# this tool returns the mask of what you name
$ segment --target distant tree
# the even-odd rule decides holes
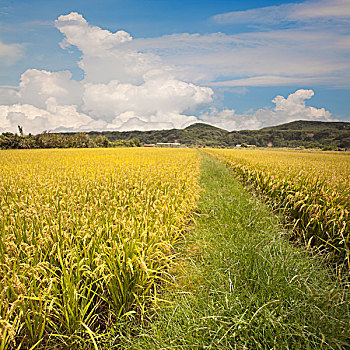
[[[95,142],[85,133],[79,132],[72,137],[72,147],[81,148],[91,148],[96,146]]]
[[[142,144],[139,138],[132,138],[130,141],[130,146],[133,147],[141,147],[142,145]]]
[[[14,134],[10,132],[6,132],[1,135],[1,148],[6,149],[16,149],[20,148],[20,136],[16,134]]]
[[[324,146],[322,149],[322,151],[333,151],[337,149],[337,147],[335,146]]]
[[[23,131],[23,127],[19,125],[18,124],[18,129],[21,136],[25,135],[24,134]]]
[[[103,147],[105,148],[113,146],[106,136],[102,135],[99,135],[98,137],[94,139],[94,141],[97,147]]]

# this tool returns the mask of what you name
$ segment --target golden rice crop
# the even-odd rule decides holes
[[[132,313],[140,315],[142,311],[156,296],[158,282],[165,278],[166,271],[173,257],[172,249],[189,219],[198,199],[199,155],[195,150],[167,149],[71,149],[67,150],[13,150],[0,152],[0,349],[12,348],[51,347],[55,344],[72,348],[81,341],[94,343],[97,336],[113,322]]]
[[[280,150],[253,150],[236,149],[232,150],[210,150],[209,153],[226,162],[243,181],[249,184],[269,198],[292,219],[295,234],[304,241],[308,247],[316,247],[325,253],[329,261],[338,264],[339,269],[350,268],[349,236],[350,188],[350,153]]]

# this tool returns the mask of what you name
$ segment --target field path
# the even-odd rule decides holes
[[[122,348],[143,349],[345,349],[350,347],[349,320],[349,294],[331,276],[320,261],[312,258],[303,250],[289,244],[283,236],[283,230],[278,220],[266,206],[246,192],[223,164],[207,155],[203,155],[201,181],[203,191],[197,218],[179,250],[178,267],[172,272],[176,287],[165,291],[163,297],[167,302],[161,303],[156,315],[141,329],[129,329],[120,339]]]

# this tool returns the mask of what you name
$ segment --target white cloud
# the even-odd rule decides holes
[[[220,86],[220,82],[224,82],[221,86],[231,86],[230,82],[238,82],[243,86],[252,86],[256,84],[260,86],[272,86],[285,85],[298,86],[299,82],[338,88],[350,88],[350,62],[348,58],[350,53],[349,27],[350,19],[350,0],[318,0],[298,3],[292,3],[220,14],[213,17],[215,22],[223,25],[238,24],[245,24],[254,28],[248,32],[228,35],[221,33],[204,35],[194,34],[178,34],[161,38],[139,39],[138,45],[149,52],[156,51],[167,62],[178,66],[179,76],[183,79],[189,79],[205,84]]]
[[[198,122],[198,118],[194,116],[187,116],[179,114],[172,112],[167,112],[166,114],[158,112],[152,115],[145,117],[139,117],[133,112],[126,112],[116,116],[116,117],[109,125],[108,123],[107,129],[117,129],[121,131],[136,130],[150,130],[165,129],[180,128],[184,128],[194,123]]]
[[[44,130],[139,130],[181,128],[198,121],[197,114],[204,121],[229,129],[256,128],[298,119],[330,119],[330,113],[324,110],[305,106],[305,100],[312,96],[305,90],[300,90],[286,98],[276,96],[274,109],[264,108],[252,113],[238,115],[232,110],[214,111],[208,114],[202,112],[213,100],[212,88],[199,86],[199,82],[218,87],[235,87],[237,93],[247,93],[245,86],[268,86],[314,84],[329,84],[350,87],[350,64],[347,58],[349,51],[348,38],[338,32],[294,29],[229,35],[218,33],[203,35],[187,33],[147,39],[134,39],[123,29],[114,33],[89,24],[80,14],[74,12],[59,17],[54,24],[64,36],[61,47],[76,46],[82,54],[79,64],[84,73],[84,80],[75,81],[69,71],[50,72],[44,70],[30,69],[23,73],[18,89],[7,89],[0,99],[0,131],[16,131],[18,124],[23,125],[25,132],[40,132]]]
[[[78,130],[82,128],[93,128],[100,125],[97,123],[90,117],[77,111],[75,106],[69,105],[57,105],[56,99],[52,97],[47,100],[46,110],[27,104],[17,104],[9,106],[4,105],[0,106],[0,132],[8,131],[13,132],[17,132],[17,125],[21,125],[26,133],[37,133],[46,130],[54,130],[62,128],[65,128],[73,130]]]
[[[263,24],[267,25],[285,23],[296,21],[306,21],[318,19],[327,20],[337,20],[350,19],[350,2],[347,0],[318,0],[314,1],[308,1],[301,3],[290,3],[253,9],[242,11],[234,11],[217,15],[212,18],[219,23],[226,24],[235,24],[239,23],[254,24]]]
[[[317,1],[308,1],[295,7],[294,11],[288,16],[292,19],[302,20],[317,19],[350,19],[350,4],[349,0],[319,0]]]
[[[217,22],[223,24],[236,24],[240,23],[259,24],[273,24],[281,22],[281,18],[285,19],[288,12],[293,8],[293,4],[285,4],[278,6],[271,6],[254,9],[251,9],[243,11],[234,11],[226,13],[219,14],[214,16],[213,19]]]
[[[132,39],[129,33],[122,30],[112,34],[110,31],[102,29],[96,26],[90,26],[86,20],[84,19],[82,15],[72,11],[69,15],[60,15],[55,22],[56,27],[65,35],[65,38],[60,45],[65,48],[71,45],[76,47],[84,54],[91,56],[100,56],[104,51],[116,48],[121,44]]]
[[[232,110],[212,111],[211,113],[200,116],[200,119],[205,122],[230,131],[235,130],[252,129],[256,129],[285,123],[298,120],[308,120],[331,121],[331,113],[322,108],[318,109],[317,108],[305,105],[305,100],[311,98],[315,93],[311,90],[305,90],[301,89],[289,95],[286,99],[282,96],[277,96],[272,101],[275,105],[274,109],[264,108],[260,109],[253,113],[237,114]]]
[[[65,39],[61,43],[61,48],[66,48],[72,45],[77,47],[82,53],[82,59],[79,63],[80,68],[84,71],[85,81],[97,83],[107,83],[112,80],[118,80],[123,83],[140,84],[145,73],[161,65],[160,58],[152,54],[146,54],[139,52],[137,47],[130,48],[124,44],[133,40],[129,33],[122,31],[118,31],[114,33],[95,26],[90,26],[84,18],[80,14],[72,12],[68,15],[61,15],[55,22],[56,27],[65,35]],[[163,67],[166,71],[169,67]]]
[[[80,14],[74,12],[60,17],[55,21],[56,27],[66,36],[61,44],[62,47],[75,46],[82,52],[82,58],[79,64],[84,72],[84,79],[79,82],[73,79],[69,71],[50,72],[44,70],[30,69],[22,74],[19,89],[8,89],[5,101],[16,104],[1,106],[1,130],[16,131],[18,123],[24,127],[25,132],[39,132],[47,130],[126,130],[139,129],[143,130],[184,127],[199,120],[192,114],[213,100],[213,91],[209,88],[199,86],[174,78],[172,67],[163,63],[158,55],[151,53],[141,53],[137,47],[125,46],[134,39],[125,31],[111,32],[89,24]]]
[[[288,86],[317,84],[318,85],[328,85],[329,79],[328,77],[303,77],[281,76],[275,76],[271,75],[269,76],[258,76],[249,78],[241,79],[230,80],[215,82],[208,84],[211,86],[228,87],[267,86]],[[346,87],[348,84],[347,78],[343,79],[339,78],[336,85]]]
[[[3,43],[0,39],[0,59],[3,63],[7,65],[11,65],[20,58],[23,54],[23,46],[19,44],[7,44]]]
[[[301,83],[339,87],[350,88],[350,62],[348,58],[350,51],[350,40],[340,29],[318,27],[316,28],[298,28],[282,30],[261,31],[228,35],[221,33],[204,35],[194,34],[182,34],[146,39],[137,39],[126,44],[129,48],[136,45],[143,51],[156,53],[161,56],[162,60],[170,65],[177,65],[174,74],[181,79],[208,85],[225,86],[232,85],[224,83],[241,79],[249,79],[246,86],[252,86],[252,79],[259,79],[259,86],[282,86],[287,84],[297,86]],[[263,85],[261,77],[265,77]],[[239,83],[244,86],[244,80]]]
[[[201,87],[181,81],[167,77],[164,78],[160,77],[156,78],[152,77],[140,85],[122,84],[117,81],[113,80],[106,84],[87,84],[84,93],[85,110],[97,117],[107,117],[117,115],[131,110],[138,115],[145,116],[171,112],[176,113],[193,112],[194,108],[203,104],[210,103],[212,99],[212,89]]]
[[[4,104],[7,105],[14,104],[18,102],[18,98],[17,87],[15,86],[0,85],[0,105]]]
[[[40,108],[45,108],[47,99],[51,97],[54,97],[58,104],[67,105],[80,105],[83,93],[83,88],[82,84],[72,79],[72,75],[70,71],[51,72],[43,70],[30,69],[22,74],[18,95],[18,100],[23,104],[32,104]]]

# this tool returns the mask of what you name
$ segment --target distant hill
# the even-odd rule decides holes
[[[19,126],[19,134],[5,132],[0,135],[0,149],[60,148],[105,147],[117,147],[121,146],[132,147],[144,144],[169,143],[176,142],[189,147],[220,147],[220,148],[250,145],[261,147],[297,147],[331,149],[350,149],[350,123],[341,122],[294,121],[293,122],[257,130],[228,131],[203,123],[194,124],[182,129],[143,131],[129,131],[125,132],[113,131],[106,131],[102,132],[92,131],[88,133],[77,132],[51,133],[45,132],[35,135],[23,135],[23,129]]]
[[[97,132],[93,131],[87,133],[90,137],[94,138],[100,135],[105,135],[112,143],[116,140],[128,140],[138,138],[142,143],[147,144],[162,142],[178,142],[190,146],[218,146],[223,145],[223,141],[229,133],[228,131],[203,123],[198,123],[189,126],[184,129],[156,130],[148,131],[124,131],[126,132],[111,131]]]
[[[238,144],[256,145],[262,147],[270,146],[275,147],[298,147],[302,146],[312,148],[324,148],[322,147],[345,148],[350,149],[350,123],[344,122],[293,121],[289,123],[257,130],[228,131],[203,123],[199,123],[191,125],[184,129],[159,130],[149,131],[131,131],[123,132],[113,131],[97,132],[93,131],[88,133],[89,137],[95,138],[100,135],[106,136],[109,140],[113,142],[117,140],[129,140],[137,138],[143,143],[150,144],[160,142],[177,142],[189,146],[216,147],[232,147]]]
[[[302,130],[306,131],[310,130],[314,131],[319,130],[317,131],[329,129],[344,130],[350,130],[350,123],[346,122],[330,122],[312,121],[308,121],[298,120],[300,121],[295,121],[288,123],[266,128],[260,129],[263,130]]]

